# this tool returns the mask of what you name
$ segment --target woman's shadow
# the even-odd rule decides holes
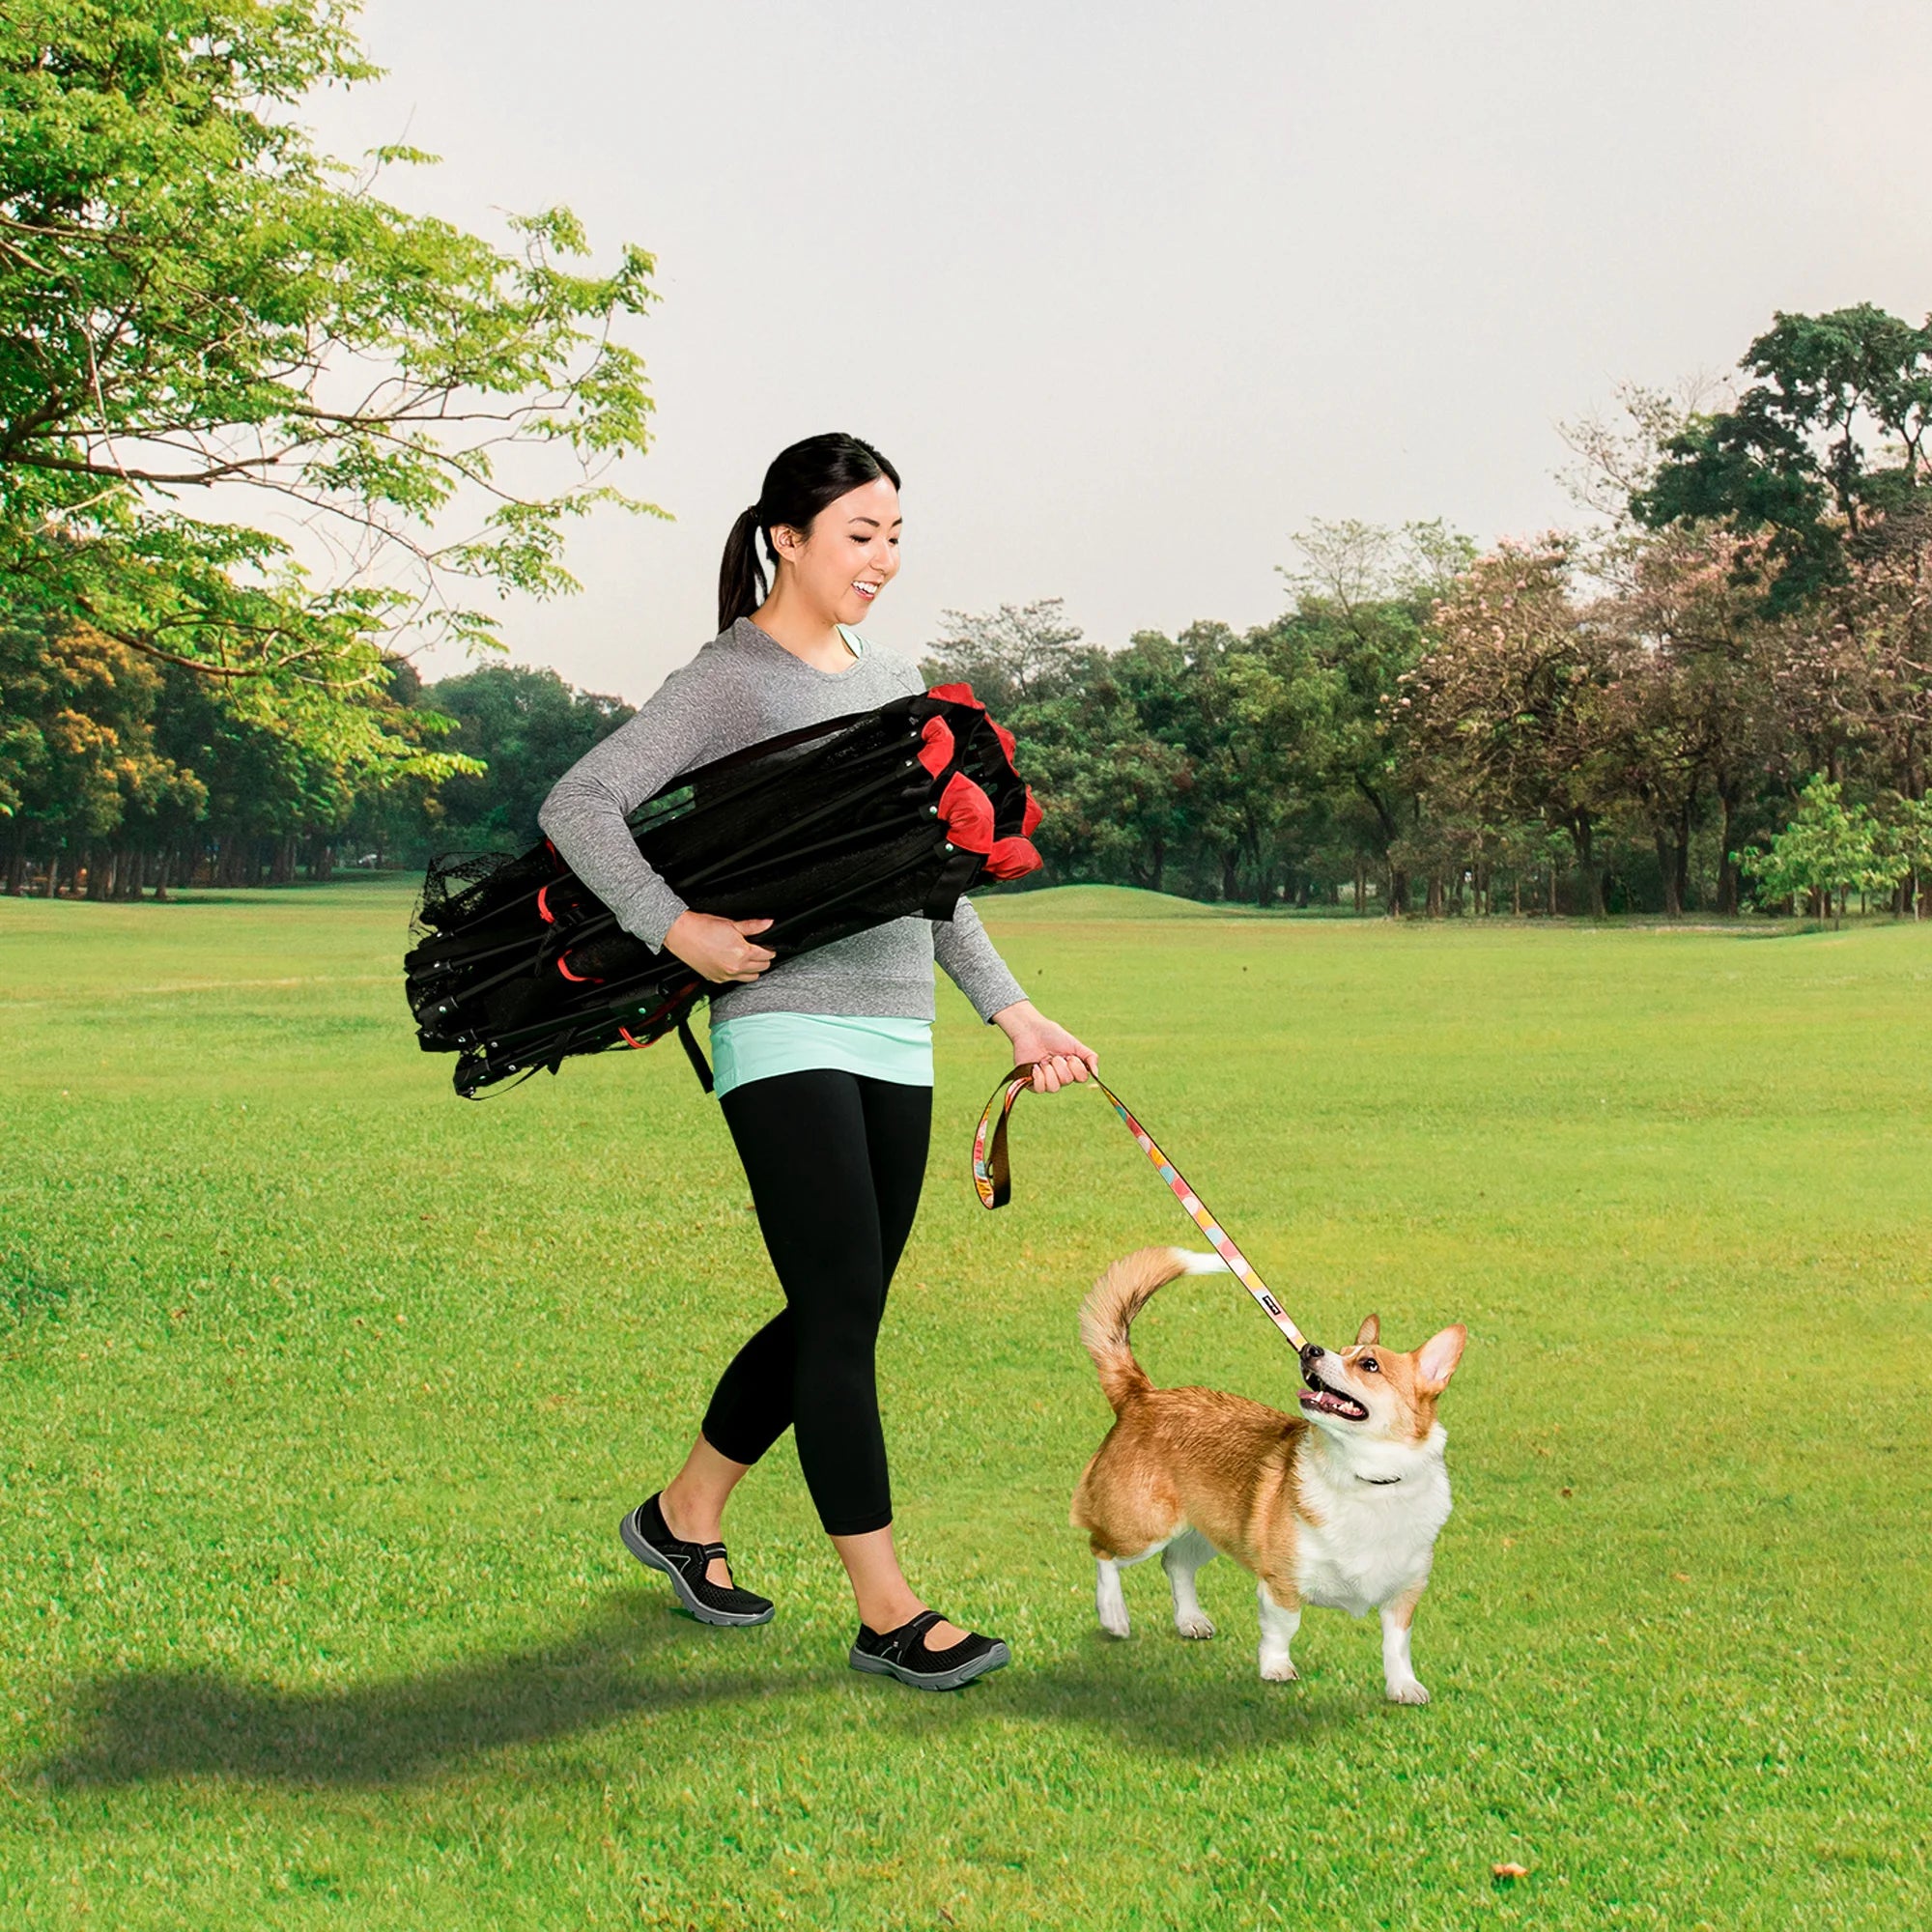
[[[709,1633],[645,1592],[618,1592],[591,1622],[558,1642],[394,1679],[315,1690],[287,1689],[204,1669],[110,1674],[85,1680],[72,1691],[69,1746],[27,1769],[55,1788],[106,1787],[213,1776],[302,1787],[393,1786],[435,1776],[482,1751],[542,1743],[632,1717],[732,1701],[768,1702],[776,1691],[823,1692],[846,1672],[807,1665],[768,1650],[755,1632]],[[1247,1671],[1197,1673],[1150,1653],[1141,1671],[1098,1638],[1009,1682],[1005,1671],[957,1697],[930,1698],[883,1686],[887,1719],[923,1736],[993,1715],[1009,1722],[1075,1725],[1193,1759],[1251,1752],[1362,1719],[1350,1696],[1315,1704],[1287,1687],[1258,1686]],[[709,1654],[694,1668],[692,1645]]]
[[[76,1688],[70,1746],[34,1769],[56,1787],[107,1786],[212,1776],[307,1786],[394,1785],[435,1775],[459,1760],[501,1747],[539,1743],[636,1714],[772,1693],[775,1660],[737,1650],[735,1663],[707,1669],[642,1669],[668,1643],[688,1642],[697,1627],[643,1593],[624,1592],[576,1634],[550,1645],[386,1681],[307,1690],[245,1682],[210,1670],[150,1671],[95,1677]]]

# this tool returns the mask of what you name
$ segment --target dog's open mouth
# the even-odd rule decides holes
[[[1365,1420],[1368,1412],[1364,1404],[1322,1381],[1318,1376],[1309,1373],[1304,1377],[1310,1386],[1299,1393],[1299,1402],[1304,1411],[1321,1411],[1350,1420]]]

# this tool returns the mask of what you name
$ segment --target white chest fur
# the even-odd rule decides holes
[[[1443,1452],[1444,1434],[1438,1426],[1427,1443],[1396,1452],[1345,1458],[1315,1443],[1301,1467],[1299,1489],[1307,1512],[1296,1528],[1296,1586],[1305,1604],[1343,1609],[1360,1617],[1427,1579],[1435,1542],[1452,1508]]]

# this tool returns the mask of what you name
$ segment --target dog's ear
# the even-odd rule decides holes
[[[1417,1352],[1415,1360],[1418,1380],[1425,1393],[1438,1393],[1446,1386],[1462,1356],[1466,1341],[1466,1328],[1459,1322],[1434,1335]]]
[[[1361,1347],[1375,1344],[1379,1341],[1379,1331],[1378,1317],[1372,1313],[1362,1323],[1357,1333],[1354,1346]]]

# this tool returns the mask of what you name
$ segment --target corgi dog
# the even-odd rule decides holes
[[[1118,1260],[1096,1282],[1081,1309],[1081,1336],[1117,1420],[1080,1477],[1069,1520],[1088,1532],[1097,1567],[1096,1605],[1102,1630],[1122,1639],[1130,1633],[1120,1570],[1159,1552],[1171,1586],[1176,1626],[1183,1636],[1207,1639],[1214,1630],[1196,1598],[1195,1574],[1219,1551],[1258,1577],[1261,1678],[1294,1680],[1291,1649],[1305,1604],[1380,1613],[1385,1694],[1399,1704],[1425,1704],[1429,1695],[1410,1665],[1410,1630],[1451,1500],[1436,1405],[1463,1351],[1467,1331],[1454,1324],[1406,1354],[1384,1348],[1374,1314],[1363,1322],[1352,1347],[1335,1354],[1310,1343],[1301,1353],[1298,1414],[1284,1413],[1239,1396],[1198,1387],[1156,1389],[1130,1351],[1130,1322],[1159,1288],[1181,1274],[1226,1270],[1220,1256],[1150,1246]]]

